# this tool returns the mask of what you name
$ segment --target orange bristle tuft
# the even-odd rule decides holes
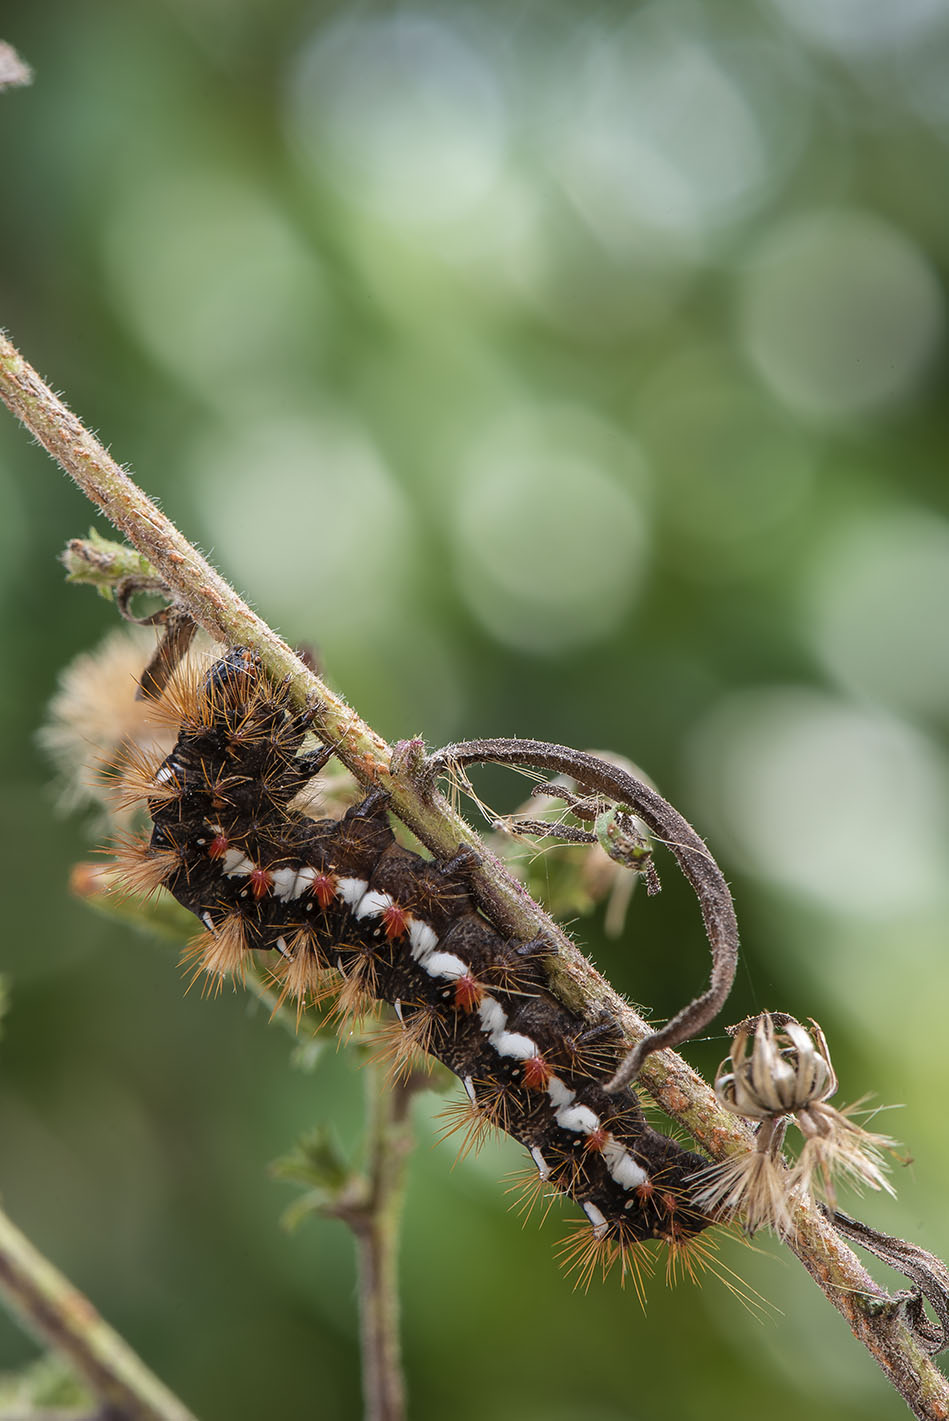
[[[541,1204],[540,1223],[544,1222],[554,1205],[562,1202],[564,1196],[550,1177],[542,1177],[536,1168],[528,1166],[511,1176],[512,1181],[504,1192],[516,1195],[510,1206],[513,1212],[521,1216],[523,1226],[532,1218],[535,1208]]]
[[[285,954],[281,955],[270,967],[270,976],[279,989],[277,1007],[281,1007],[289,996],[296,1003],[298,1024],[308,1004],[315,1007],[338,996],[342,979],[338,971],[327,967],[319,954],[313,934],[305,929],[301,929],[291,937]]]
[[[248,954],[244,921],[239,914],[233,913],[224,918],[216,927],[203,933],[187,946],[181,960],[182,964],[192,969],[188,986],[189,990],[203,973],[210,979],[204,985],[203,994],[215,994],[220,992],[225,978],[230,976],[243,985],[245,981]]]
[[[524,1085],[529,1089],[536,1090],[545,1090],[554,1073],[552,1068],[541,1055],[535,1055],[524,1060],[522,1069]]]
[[[700,1275],[708,1269],[717,1250],[715,1242],[704,1235],[699,1237],[681,1238],[674,1237],[668,1241],[665,1274],[667,1286],[676,1286],[681,1280],[687,1280],[693,1284],[699,1281]]]
[[[512,1134],[513,1117],[519,1106],[517,1099],[505,1085],[490,1080],[476,1079],[472,1085],[479,1108],[493,1126],[503,1133]]]
[[[162,888],[181,863],[181,856],[176,849],[151,849],[148,839],[141,837],[129,837],[116,842],[112,850],[114,871],[113,878],[114,889],[123,894],[151,898]]]
[[[480,1006],[485,994],[485,989],[470,973],[456,979],[454,994],[454,1004],[457,1009],[470,1014]]]
[[[569,1226],[570,1232],[555,1248],[556,1257],[568,1276],[575,1274],[574,1287],[587,1291],[597,1271],[604,1281],[618,1263],[620,1268],[620,1283],[623,1288],[629,1279],[644,1312],[646,1303],[644,1279],[651,1277],[655,1266],[655,1258],[641,1240],[618,1238],[612,1235],[599,1236],[586,1220],[576,1220]]]
[[[480,1104],[463,1097],[450,1101],[438,1112],[437,1119],[446,1121],[436,1137],[439,1143],[460,1132],[462,1136],[456,1157],[455,1163],[465,1159],[469,1153],[479,1151],[493,1132],[498,1128],[491,1117]]]
[[[331,1017],[335,1022],[341,1045],[346,1036],[353,1033],[359,1020],[378,1013],[380,1006],[375,988],[377,972],[377,964],[372,956],[366,953],[355,960],[341,976],[339,992],[331,1011]]]
[[[136,742],[126,741],[112,761],[102,761],[98,768],[99,781],[107,788],[111,801],[117,809],[130,809],[141,803],[149,801],[167,804],[181,797],[182,785],[172,776],[157,783],[155,777],[167,755],[162,749],[147,749]]]
[[[337,892],[337,875],[330,873],[319,873],[314,876],[310,890],[322,909],[327,910],[335,899]]]
[[[709,1274],[722,1283],[752,1316],[762,1320],[777,1311],[773,1305],[720,1259],[718,1239],[704,1234],[673,1240],[669,1243],[666,1264],[666,1281],[668,1286],[676,1286],[682,1279],[694,1284],[701,1284],[704,1274]]]
[[[404,937],[408,929],[408,924],[410,915],[408,910],[394,903],[383,909],[382,920],[386,939],[391,942],[396,941]]]
[[[248,882],[254,899],[259,901],[268,895],[272,887],[273,881],[273,874],[268,870],[261,867],[255,867],[248,876]]]
[[[437,1009],[427,1004],[421,1004],[410,1009],[404,1008],[401,1017],[396,1016],[380,1024],[373,1036],[373,1050],[370,1060],[387,1068],[391,1080],[395,1083],[406,1081],[413,1073],[430,1073],[434,1066],[434,1059],[428,1052],[438,1020]]]
[[[189,661],[183,666],[178,667],[169,680],[158,700],[148,699],[146,717],[149,725],[179,732],[184,728],[201,729],[205,724],[203,712],[205,703],[204,682],[208,661],[207,657],[202,656]]]

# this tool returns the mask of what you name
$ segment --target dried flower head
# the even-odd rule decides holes
[[[793,1018],[782,1014],[763,1013],[756,1021],[744,1022],[737,1028],[729,1058],[731,1069],[726,1071],[727,1062],[722,1063],[716,1076],[715,1091],[720,1103],[730,1112],[753,1119],[767,1120],[802,1111],[834,1094],[838,1085],[823,1032],[813,1021],[814,1037]],[[748,1046],[754,1026],[752,1049],[749,1055]]]
[[[765,1225],[784,1235],[792,1230],[791,1212],[795,1202],[818,1192],[834,1206],[835,1202],[834,1177],[846,1177],[851,1183],[894,1192],[885,1177],[883,1152],[896,1144],[889,1137],[867,1131],[852,1120],[853,1106],[839,1110],[827,1102],[839,1086],[824,1033],[812,1018],[810,1030],[784,1013],[765,1013],[736,1027],[730,1057],[720,1065],[715,1084],[716,1095],[725,1110],[760,1122],[755,1150],[737,1154],[704,1172],[696,1200],[703,1207],[721,1212],[725,1216],[741,1214],[750,1233]],[[780,1153],[789,1118],[799,1127],[805,1142],[797,1160],[789,1170]]]
[[[56,764],[60,779],[64,809],[95,805],[109,822],[115,822],[126,829],[131,816],[121,812],[115,802],[117,788],[116,763],[122,746],[134,746],[141,755],[157,755],[158,762],[169,752],[176,736],[168,727],[156,728],[148,719],[148,705],[134,698],[141,668],[154,644],[154,635],[137,629],[125,629],[111,633],[94,651],[80,655],[62,671],[57,692],[50,703],[48,723],[37,733],[41,744]]]

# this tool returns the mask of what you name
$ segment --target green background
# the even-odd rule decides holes
[[[333,682],[385,736],[519,734],[617,750],[637,760],[708,839],[735,889],[745,951],[727,1021],[766,1006],[820,1019],[848,1101],[871,1091],[914,1162],[896,1172],[900,1199],[843,1200],[871,1223],[948,1255],[945,1035],[949,538],[944,274],[949,253],[949,8],[943,0],[731,3],[334,5],[275,0],[171,0],[152,5],[7,1],[3,31],[37,71],[34,87],[0,97],[0,319],[19,347],[186,531],[289,639],[318,643]],[[0,1187],[8,1211],[203,1418],[356,1417],[360,1411],[352,1248],[341,1226],[313,1220],[292,1237],[278,1227],[291,1190],[267,1178],[265,1165],[320,1121],[357,1140],[362,1084],[346,1052],[329,1057],[311,1077],[289,1068],[287,1040],[242,996],[184,997],[175,950],[100,920],[68,896],[68,867],[91,851],[82,823],[58,817],[35,733],[61,666],[115,624],[107,604],[63,583],[55,554],[90,523],[89,507],[10,418],[0,419],[4,949],[13,1000],[0,1053]],[[779,1309],[759,1323],[720,1285],[650,1287],[647,1312],[612,1283],[574,1294],[551,1257],[556,1224],[522,1229],[504,1192],[519,1151],[494,1146],[452,1168],[451,1145],[433,1149],[435,1096],[421,1097],[403,1254],[405,1354],[415,1418],[754,1417],[764,1404],[822,1419],[899,1416],[903,1406],[840,1320],[777,1243],[723,1244],[723,1258]],[[663,1017],[695,992],[707,969],[695,905],[667,861],[661,899],[637,898],[620,942],[586,918],[575,933],[618,987]],[[33,1343],[0,1320],[0,1366],[32,1358]],[[706,1072],[726,1053],[722,1034],[686,1052]]]

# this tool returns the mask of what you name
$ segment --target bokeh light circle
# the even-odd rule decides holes
[[[492,66],[469,31],[448,16],[396,10],[380,17],[343,10],[329,25],[321,24],[303,50],[287,90],[287,120],[291,137],[308,162],[352,203],[392,223],[411,229],[457,220],[482,199],[502,174],[507,144],[506,106]]]
[[[484,437],[464,464],[453,515],[459,589],[477,620],[500,641],[527,651],[551,653],[582,646],[609,633],[626,614],[641,583],[647,551],[647,533],[641,503],[646,471],[637,448],[618,436],[606,436],[597,421],[559,411],[549,416],[504,422]],[[615,477],[605,470],[612,461]]]
[[[320,331],[326,327],[326,301],[321,264],[291,223],[256,185],[214,169],[183,168],[173,171],[146,170],[115,200],[104,234],[106,270],[118,315],[153,356],[177,377],[190,382],[218,400],[236,389],[240,395],[250,384],[259,389],[262,369],[285,376],[319,345]]]
[[[840,55],[858,57],[885,52],[898,46],[920,41],[935,26],[946,19],[949,9],[945,0],[770,0],[787,23],[813,43]]]
[[[733,855],[747,871],[835,912],[873,918],[926,907],[945,898],[945,864],[949,841],[946,804],[949,774],[934,745],[909,727],[882,714],[807,688],[789,687],[735,693],[723,699],[696,728],[688,754],[708,836],[729,844]]]
[[[945,654],[944,615],[949,603],[949,522],[921,509],[898,508],[854,520],[827,541],[808,579],[809,620],[817,649],[830,672],[852,692],[898,709],[949,722],[949,655]]]
[[[740,325],[745,348],[761,377],[779,399],[798,415],[821,419],[855,417],[900,403],[916,388],[939,343],[943,330],[943,294],[937,275],[920,248],[904,233],[872,214],[853,210],[833,210],[790,218],[770,231],[744,271],[740,299]]]
[[[366,433],[337,413],[318,416],[247,419],[231,428],[229,437],[194,441],[188,459],[193,496],[209,529],[213,529],[217,559],[267,607],[270,620],[299,624],[302,615],[322,640],[362,636],[388,614],[410,561],[411,533],[403,497]]]

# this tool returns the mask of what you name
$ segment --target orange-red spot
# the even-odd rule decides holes
[[[219,834],[212,839],[208,847],[208,856],[213,860],[221,858],[226,852],[229,846],[228,839],[223,834]]]
[[[675,1196],[667,1191],[661,1194],[660,1199],[662,1206],[667,1213],[671,1215],[678,1209],[678,1202]]]
[[[408,926],[409,914],[406,909],[394,903],[383,909],[382,920],[387,940],[392,941],[405,936]]]
[[[312,891],[322,909],[327,909],[336,897],[336,875],[320,873],[314,877],[312,884]]]
[[[602,1151],[605,1147],[610,1137],[609,1132],[605,1129],[601,1127],[594,1130],[587,1135],[584,1140],[584,1149],[591,1152],[597,1153]]]
[[[269,871],[258,866],[249,874],[249,884],[254,898],[259,900],[266,896],[272,887],[273,877]]]
[[[456,979],[454,1004],[457,1009],[470,1013],[478,1008],[484,996],[484,989],[470,973]]]
[[[652,1198],[655,1191],[655,1187],[652,1181],[648,1179],[635,1188],[634,1192],[639,1200],[644,1203]]]
[[[530,1089],[546,1089],[547,1085],[553,1074],[553,1069],[539,1054],[526,1059],[523,1064],[523,1078],[525,1086]]]

